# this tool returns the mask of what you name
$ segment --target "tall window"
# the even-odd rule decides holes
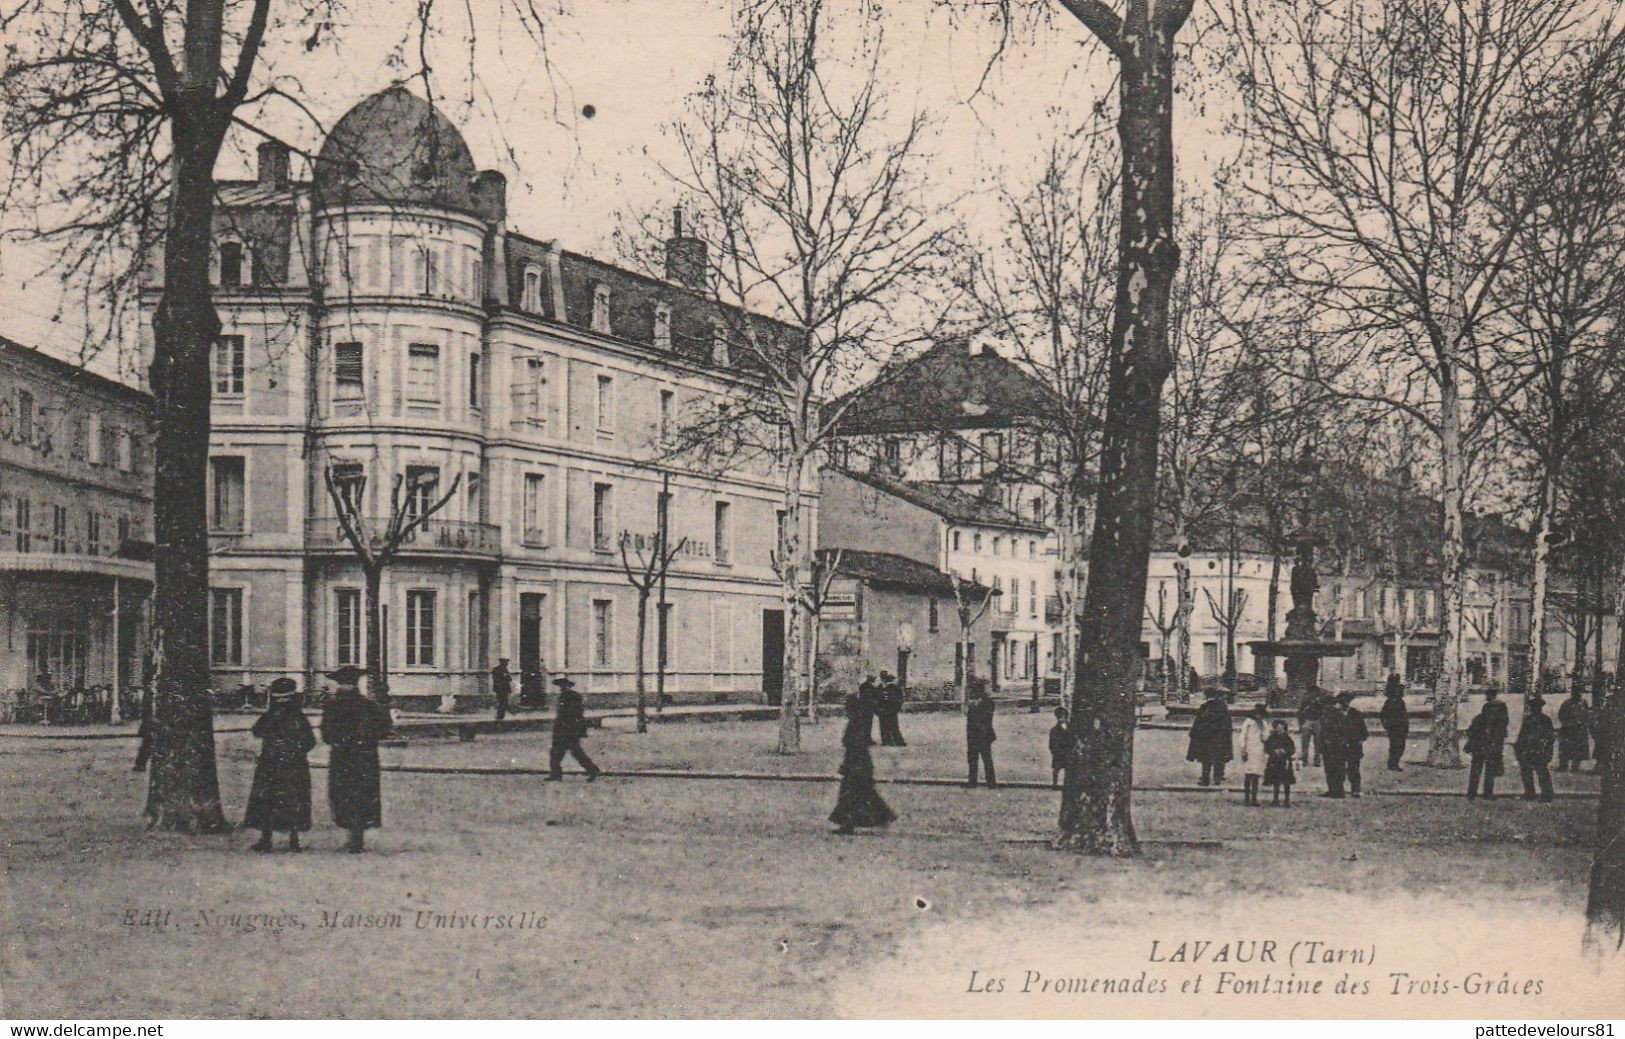
[[[210,501],[211,507],[209,529],[216,532],[231,533],[242,533],[245,529],[245,459],[239,456],[214,456],[209,461],[212,486]]]
[[[214,393],[218,395],[234,396],[243,394],[245,369],[244,338],[240,335],[223,335],[216,340],[214,355]]]
[[[548,543],[547,532],[547,502],[545,474],[535,473],[526,473],[524,479],[523,510],[523,541],[530,545],[544,546]]]
[[[17,390],[17,408],[18,412],[17,425],[18,432],[21,442],[25,444],[31,444],[33,439],[34,413],[34,399],[31,393],[26,390]]]
[[[25,553],[32,551],[31,520],[31,503],[27,497],[19,496],[15,503],[15,541],[16,551]]]
[[[94,512],[89,512],[86,516],[86,550],[89,555],[96,556],[100,555],[102,547],[101,536],[101,514]]]
[[[1019,614],[1021,607],[1021,583],[1019,578],[1012,578],[1010,585],[1010,597],[1009,610],[1011,614]]]
[[[470,409],[477,410],[481,408],[481,354],[472,352],[469,356],[468,389],[468,405]]]
[[[951,537],[952,549],[958,552],[961,548],[961,532],[957,530],[953,530]]]
[[[339,399],[355,399],[364,396],[364,374],[362,345],[358,342],[337,343],[334,348],[335,378],[334,396]]]
[[[610,299],[610,289],[606,286],[601,284],[596,286],[593,291],[591,318],[591,331],[607,334],[611,332],[609,303]]]
[[[219,273],[219,284],[223,287],[240,287],[252,285],[254,281],[254,274],[251,251],[240,242],[228,241],[221,244],[218,251]]]
[[[433,667],[436,663],[435,651],[436,641],[436,592],[431,590],[409,590],[406,597],[406,666]]]
[[[612,486],[606,483],[594,483],[593,489],[592,533],[593,537],[593,548],[598,551],[609,551],[611,547],[612,501]]]
[[[335,665],[360,665],[361,660],[362,620],[362,600],[360,591],[356,589],[335,589]]]
[[[347,509],[353,514],[360,515],[363,511],[363,496],[365,488],[365,470],[363,464],[356,462],[333,462],[330,467],[333,480]]]
[[[593,615],[593,662],[595,667],[607,667],[611,665],[613,650],[613,603],[609,600],[594,600],[592,605]]]
[[[527,266],[524,271],[521,304],[522,309],[534,313],[540,313],[542,309],[541,302],[541,270],[534,266]]]
[[[435,502],[437,495],[439,472],[438,467],[428,466],[407,466],[405,474],[405,488],[407,496],[407,514],[413,517],[426,514]]]
[[[901,443],[898,438],[890,437],[885,440],[883,447],[883,457],[885,468],[891,473],[900,473],[902,468],[901,463]]]
[[[674,395],[673,390],[661,389],[659,393],[659,434],[662,439],[669,437],[671,432],[671,414]]]
[[[980,440],[982,470],[984,474],[990,473],[998,468],[1002,454],[1002,447],[1000,435],[996,432],[983,433]]]
[[[669,349],[672,343],[671,326],[671,309],[669,305],[661,303],[657,305],[654,312],[653,342],[656,347],[662,349]]]
[[[1001,554],[1003,545],[1003,540],[1002,536],[995,535],[992,539],[992,555],[997,556]]]
[[[716,562],[725,564],[731,562],[731,530],[730,503],[718,501],[714,507],[714,557]]]
[[[614,427],[614,384],[612,376],[598,375],[596,386],[596,425],[598,432],[611,432]]]
[[[928,600],[928,631],[932,633],[938,632],[940,627],[939,606],[937,599],[934,597]]]
[[[104,458],[104,431],[100,414],[92,413],[87,416],[86,433],[86,461],[92,465],[102,465]]]
[[[216,664],[239,665],[243,662],[243,624],[242,607],[243,593],[241,588],[217,588],[210,591],[210,643],[211,661]]]
[[[440,360],[439,347],[432,344],[414,343],[409,346],[407,380],[407,395],[410,400],[425,402],[438,402],[440,398]]]
[[[52,518],[51,551],[55,554],[65,554],[68,550],[68,512],[66,506],[53,504],[51,508]]]
[[[482,601],[479,591],[468,591],[467,597],[465,630],[466,634],[465,664],[472,669],[481,666],[482,662],[481,648],[483,644],[483,614]]]
[[[121,430],[117,435],[115,443],[116,465],[117,469],[122,472],[128,472],[133,471],[133,451],[135,440],[135,433],[130,430]]]

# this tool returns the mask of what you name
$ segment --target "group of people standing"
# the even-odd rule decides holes
[[[1513,752],[1520,771],[1524,800],[1553,801],[1554,795],[1550,764],[1556,751],[1559,771],[1579,770],[1580,764],[1591,757],[1591,735],[1590,712],[1577,686],[1559,708],[1556,727],[1545,711],[1545,699],[1537,694],[1525,699],[1525,713],[1513,744]],[[1466,750],[1471,758],[1467,796],[1472,800],[1480,796],[1493,800],[1495,779],[1504,772],[1504,747],[1509,729],[1509,711],[1493,689],[1486,692],[1486,703],[1467,728]],[[1603,745],[1599,739],[1597,747],[1600,757]]]

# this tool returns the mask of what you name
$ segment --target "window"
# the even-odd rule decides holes
[[[1033,520],[1040,522],[1044,519],[1044,501],[1042,496],[1036,496],[1031,499],[1031,503],[1030,507]]]
[[[438,279],[437,261],[434,254],[429,248],[420,246],[416,249],[413,259],[413,277],[415,291],[425,295],[431,295],[436,291]]]
[[[101,555],[101,515],[95,512],[91,512],[86,515],[86,550],[89,555],[96,556]]]
[[[731,560],[730,503],[718,501],[714,507],[714,558],[718,564],[728,564]]]
[[[928,599],[928,631],[932,633],[938,632],[940,628],[939,607],[938,601],[934,598]]]
[[[522,538],[526,545],[546,546],[547,542],[547,511],[546,478],[544,474],[528,473],[524,475]]]
[[[663,389],[659,391],[659,432],[662,439],[669,437],[671,430],[671,412],[674,395],[674,391]]]
[[[210,591],[210,646],[211,660],[214,664],[239,665],[243,663],[242,645],[243,619],[242,613],[243,593],[241,588],[217,588]]]
[[[1029,617],[1033,618],[1037,618],[1039,608],[1037,582],[1029,582]]]
[[[718,366],[727,366],[730,362],[730,351],[726,328],[721,322],[715,322],[712,328],[711,357],[712,363]]]
[[[118,517],[117,525],[118,541],[118,548],[122,548],[124,542],[130,538],[131,528],[130,520],[128,516],[122,515]]]
[[[92,413],[87,416],[86,437],[86,461],[92,465],[103,465],[104,449],[104,432],[99,414]]]
[[[774,544],[777,546],[784,546],[786,542],[786,536],[787,532],[786,528],[787,514],[785,509],[775,509],[775,540]]]
[[[610,289],[606,286],[601,284],[594,287],[593,293],[590,326],[592,331],[607,334],[611,332],[609,303],[610,299]]]
[[[961,548],[961,532],[957,530],[952,532],[952,549],[958,552]]]
[[[358,589],[335,589],[335,665],[360,665],[361,660],[362,618],[362,596]]]
[[[612,376],[598,375],[596,386],[596,427],[599,432],[611,432],[614,427],[614,385]]]
[[[1036,558],[1037,550],[1037,544],[1036,540],[1029,540],[1028,545],[1028,558]]]
[[[535,313],[540,313],[542,309],[541,302],[541,270],[534,266],[527,266],[524,271],[521,304],[522,309]]]
[[[483,618],[482,602],[480,594],[477,590],[468,592],[467,597],[465,630],[466,634],[465,662],[469,668],[473,669],[481,666],[482,660],[481,648],[482,644]]]
[[[34,414],[34,399],[31,393],[25,390],[17,390],[17,402],[18,418],[17,429],[20,440],[25,444],[31,444],[33,436]]]
[[[219,275],[219,284],[223,287],[242,287],[254,284],[254,274],[251,251],[240,242],[228,241],[221,244],[218,251]]]
[[[471,278],[470,295],[473,302],[477,304],[482,303],[485,295],[484,286],[484,268],[483,261],[478,258],[473,258],[471,266]]]
[[[594,600],[592,605],[593,617],[593,662],[595,667],[607,667],[611,665],[613,649],[613,603],[609,600]]]
[[[468,405],[471,410],[477,410],[481,408],[481,354],[472,352],[469,356],[468,393]]]
[[[406,665],[412,667],[434,667],[436,662],[435,654],[436,638],[436,592],[429,590],[409,590],[406,595]]]
[[[1012,578],[1010,584],[1010,600],[1009,611],[1013,614],[1019,614],[1021,605],[1021,583],[1019,578]]]
[[[1002,445],[1000,434],[992,432],[982,434],[980,440],[982,471],[984,475],[992,472],[998,468],[1002,454]]]
[[[992,553],[995,557],[1002,553],[1003,540],[1002,536],[995,535],[992,539]]]
[[[883,446],[883,463],[886,470],[894,474],[901,472],[901,443],[896,437],[885,439]]]
[[[438,402],[440,398],[439,359],[439,347],[433,344],[413,343],[409,348],[407,379],[407,395],[411,401]]]
[[[245,458],[238,456],[215,456],[209,460],[211,483],[209,527],[211,532],[242,533],[245,529]]]
[[[612,486],[606,483],[594,483],[593,489],[592,533],[593,539],[593,547],[596,551],[607,552],[611,547],[611,538],[610,529],[613,518],[611,514],[612,506]]]
[[[364,374],[362,345],[356,341],[336,344],[334,349],[335,365],[335,387],[334,391],[336,399],[355,399],[364,396]]]
[[[672,343],[671,326],[671,308],[666,304],[657,304],[654,314],[653,342],[656,347],[662,349],[669,349]]]
[[[236,396],[244,394],[245,359],[244,354],[244,338],[240,335],[223,335],[216,341],[214,359],[214,393],[218,395]]]
[[[352,462],[333,462],[330,467],[331,475],[347,510],[353,515],[360,515],[364,511],[362,498],[365,486],[365,471],[362,463]]]
[[[53,504],[51,508],[52,518],[51,551],[55,554],[66,554],[68,547],[68,514],[66,506]]]
[[[26,497],[20,496],[16,499],[15,508],[15,541],[16,551],[26,553],[32,551],[31,522],[31,501]]]
[[[418,516],[427,514],[436,501],[439,472],[438,467],[428,466],[407,466],[404,480],[407,497],[406,511],[408,516]]]
[[[511,388],[512,398],[512,421],[517,424],[527,424],[537,427],[545,427],[547,411],[547,382],[543,360],[538,357],[515,358],[514,380]]]
[[[134,433],[127,430],[118,432],[116,443],[116,468],[123,473],[133,471],[133,459]]]
[[[979,531],[973,534],[973,550],[979,554],[983,548],[983,542],[982,535]]]

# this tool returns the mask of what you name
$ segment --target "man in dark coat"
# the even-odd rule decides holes
[[[588,783],[594,781],[601,771],[582,748],[581,741],[587,730],[583,700],[575,688],[575,682],[562,675],[552,683],[558,688],[556,713],[552,730],[548,781],[562,781],[562,763],[567,754],[573,756],[585,772]]]
[[[1494,797],[1494,779],[1504,771],[1503,751],[1509,724],[1507,706],[1498,700],[1498,692],[1493,686],[1486,690],[1486,702],[1467,730],[1466,748],[1471,758],[1469,776],[1468,799],[1477,798],[1482,779],[1483,796],[1488,800]]]
[[[1558,772],[1568,772],[1572,764],[1575,771],[1579,770],[1580,764],[1590,758],[1590,717],[1580,689],[1577,685],[1559,707],[1557,719],[1560,732],[1558,738]]]
[[[1553,786],[1549,767],[1556,741],[1552,720],[1544,712],[1544,699],[1535,694],[1526,700],[1527,710],[1514,743],[1514,754],[1519,766],[1524,789],[1523,800],[1535,800],[1537,796],[1536,787],[1537,779],[1539,784],[1539,800],[1550,803],[1554,798]]]
[[[1388,739],[1388,754],[1387,769],[1391,771],[1402,771],[1401,763],[1409,733],[1409,717],[1404,698],[1404,686],[1396,673],[1391,673],[1387,682],[1384,701],[1379,717]]]
[[[508,658],[502,657],[491,671],[491,683],[496,702],[496,712],[495,717],[498,722],[503,721],[508,711],[509,701],[512,691],[512,677],[508,667]]]
[[[1233,729],[1228,705],[1216,686],[1208,691],[1208,698],[1197,710],[1189,734],[1187,760],[1201,763],[1200,786],[1223,785],[1225,764],[1233,758]]]
[[[364,852],[365,829],[381,826],[381,795],[378,744],[389,733],[391,725],[386,708],[359,693],[359,680],[366,673],[356,666],[347,666],[325,675],[335,683],[335,692],[324,708],[321,722],[322,740],[331,746],[328,775],[329,802],[335,824],[349,833],[347,850],[352,853]]]
[[[874,742],[873,735],[874,720],[880,707],[881,689],[873,674],[867,674],[859,685],[856,694],[861,700],[864,731],[871,746]]]
[[[315,735],[301,708],[296,684],[292,678],[279,677],[270,684],[268,710],[253,724],[252,733],[263,742],[252,782],[243,824],[245,828],[261,830],[261,838],[251,848],[257,852],[271,852],[273,831],[288,831],[288,850],[296,853],[301,851],[299,834],[311,828],[311,782],[307,756],[316,744]]]
[[[1351,691],[1343,691],[1337,698],[1337,716],[1342,740],[1343,770],[1350,795],[1357,798],[1361,796],[1362,785],[1361,766],[1363,755],[1363,745],[1369,734],[1365,715],[1352,705],[1356,695]]]
[[[966,729],[968,776],[967,787],[978,786],[978,762],[983,766],[986,776],[986,785],[990,788],[997,787],[997,783],[992,754],[992,746],[996,739],[993,721],[994,704],[988,692],[984,689],[978,698],[968,706],[966,714]]]
[[[878,701],[875,708],[875,712],[878,719],[882,746],[907,746],[900,731],[899,718],[904,700],[904,695],[900,682],[888,672],[882,670]]]
[[[1323,691],[1317,686],[1311,686],[1303,695],[1298,712],[1300,753],[1302,767],[1320,767],[1324,746],[1321,730],[1323,719],[1329,708],[1329,704]]]
[[[1346,725],[1341,704],[1325,697],[1326,706],[1321,720],[1320,735],[1327,790],[1320,796],[1336,799],[1344,798],[1350,750],[1348,738],[1352,730]]]

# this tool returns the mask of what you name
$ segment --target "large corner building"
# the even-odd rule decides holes
[[[522,234],[507,225],[505,177],[476,167],[459,130],[430,104],[398,86],[365,99],[335,124],[305,180],[292,177],[286,148],[262,144],[256,179],[219,183],[213,275],[224,330],[214,356],[210,487],[212,664],[216,685],[229,686],[365,662],[363,578],[328,497],[326,473],[366,477],[362,512],[383,522],[397,477],[425,504],[457,485],[454,497],[408,544],[384,576],[382,634],[393,694],[466,700],[487,694],[487,673],[499,656],[521,670],[571,674],[589,695],[632,690],[637,657],[637,596],[622,567],[621,538],[652,542],[664,493],[671,541],[685,544],[664,585],[666,644],[658,647],[658,599],[649,603],[647,668],[665,657],[666,690],[676,698],[779,696],[783,624],[771,561],[779,481],[769,470],[708,477],[663,460],[662,437],[700,399],[749,391],[749,376],[730,362],[724,322],[698,290],[705,263],[703,243],[679,234],[667,242],[666,278],[647,278]]]

